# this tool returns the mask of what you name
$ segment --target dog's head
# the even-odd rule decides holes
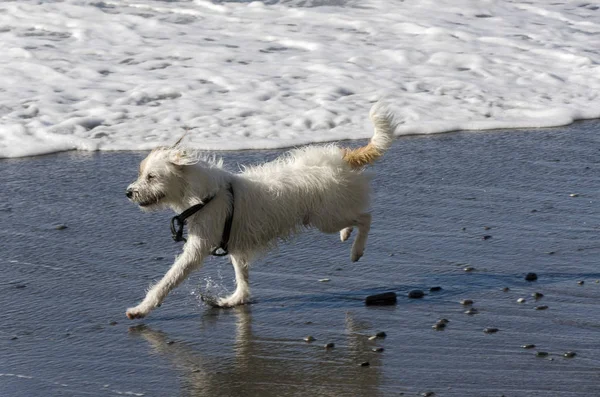
[[[197,156],[192,152],[177,148],[169,147],[159,147],[151,152],[140,164],[138,177],[136,181],[129,185],[126,191],[126,195],[133,203],[137,204],[144,210],[153,210],[162,208],[170,204],[178,202],[181,198],[185,188],[184,167],[198,162]]]

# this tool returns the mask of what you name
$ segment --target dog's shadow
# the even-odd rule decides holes
[[[373,343],[364,334],[365,324],[350,317],[346,319],[345,341],[333,351],[324,349],[322,344],[275,337],[269,334],[257,336],[252,329],[252,308],[250,304],[229,309],[227,313],[233,313],[235,317],[235,335],[232,341],[226,337],[210,340],[203,340],[206,336],[199,335],[200,344],[175,338],[164,332],[145,325],[129,327],[129,335],[146,340],[154,353],[167,358],[178,372],[182,373],[182,389],[179,394],[196,396],[258,395],[267,397],[284,395],[295,389],[294,394],[310,395],[315,387],[329,387],[333,384],[342,385],[340,392],[360,396],[379,395],[381,355],[375,353],[367,354],[372,368],[365,372],[358,364],[372,348]],[[209,309],[205,310],[204,320],[217,321],[225,312],[221,309]],[[328,358],[335,353],[335,360]]]

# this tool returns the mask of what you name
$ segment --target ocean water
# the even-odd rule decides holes
[[[191,130],[187,143],[199,149],[224,150],[279,148],[308,143],[370,137],[371,127],[366,117],[371,104],[382,97],[396,113],[400,123],[396,135],[437,133],[455,130],[555,126],[569,124],[574,120],[600,117],[600,21],[597,1],[522,1],[423,0],[415,1],[359,0],[179,1],[102,0],[26,1],[0,2],[0,158],[28,156],[61,151],[143,150],[174,142],[186,128]]]
[[[199,301],[199,294],[223,294],[234,289],[233,270],[226,258],[213,258],[168,296],[163,305],[143,320],[128,321],[125,309],[143,298],[147,285],[163,276],[182,247],[169,236],[170,211],[146,214],[126,200],[124,189],[136,177],[138,164],[146,152],[91,153],[82,151],[0,161],[0,308],[0,396],[110,396],[271,397],[288,396],[385,397],[399,395],[414,397],[433,391],[437,397],[587,397],[596,395],[600,384],[600,323],[599,214],[599,122],[589,121],[551,129],[468,132],[399,138],[381,160],[368,170],[374,173],[373,222],[365,255],[358,263],[350,262],[350,241],[341,244],[338,236],[309,231],[254,263],[249,276],[255,303],[234,309],[213,309]],[[252,164],[274,159],[281,150],[222,152],[227,169],[237,170],[240,164]],[[392,290],[399,296],[396,306],[366,307],[363,300],[367,295]],[[468,316],[460,300],[472,299],[479,314]],[[407,299],[407,293],[415,288],[426,291],[424,299]],[[443,332],[431,328],[440,317],[451,320]],[[368,340],[378,330],[388,333],[386,339]],[[538,273],[536,283],[523,280],[528,272]],[[486,326],[500,329],[496,334],[484,334]],[[545,294],[538,302],[530,295],[535,291]],[[550,353],[546,358],[535,357],[536,350]],[[317,339],[312,344],[302,341],[309,334]],[[324,343],[335,342],[335,349],[324,350]],[[562,356],[568,350],[577,353],[573,359]],[[531,351],[520,347],[526,344],[536,344]],[[442,286],[442,291],[430,292],[432,286]],[[378,346],[385,348],[380,354],[371,350]]]

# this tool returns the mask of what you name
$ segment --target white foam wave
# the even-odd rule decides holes
[[[463,129],[538,127],[563,125],[579,119],[600,117],[600,22],[593,2],[554,1],[506,2],[455,0],[386,1],[382,0],[302,0],[259,2],[231,1],[101,1],[67,0],[60,2],[19,1],[0,4],[0,136],[0,158],[27,156],[67,150],[144,150],[175,141],[185,127],[193,128],[186,143],[199,149],[218,150],[277,148],[317,142],[370,137],[371,131],[367,116],[371,103],[383,96],[402,121],[396,134],[428,134]]]

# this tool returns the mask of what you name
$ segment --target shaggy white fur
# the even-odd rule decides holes
[[[250,297],[248,274],[250,262],[258,255],[275,245],[278,240],[288,238],[305,228],[314,227],[327,234],[340,231],[341,241],[348,239],[353,227],[359,229],[351,250],[351,261],[357,261],[363,255],[371,222],[371,215],[366,212],[370,197],[369,177],[362,172],[363,166],[380,156],[391,144],[395,126],[392,114],[380,105],[375,105],[369,114],[376,130],[368,146],[354,150],[344,149],[335,145],[309,146],[293,150],[271,162],[246,168],[239,174],[233,174],[223,169],[221,160],[200,157],[196,152],[176,147],[154,149],[141,163],[138,179],[127,188],[127,196],[144,210],[168,207],[179,213],[213,195],[213,199],[199,212],[188,218],[188,238],[182,253],[162,279],[150,288],[142,302],[125,313],[131,319],[144,317],[153,309],[160,305],[169,292],[178,285],[193,271],[201,267],[204,258],[220,243],[226,219],[231,210],[231,196],[227,189],[230,183],[235,196],[233,224],[228,249],[235,272],[237,288],[231,296],[219,299],[218,305],[226,307],[247,303]]]

